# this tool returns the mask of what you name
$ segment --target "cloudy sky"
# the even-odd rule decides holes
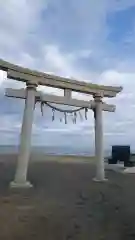
[[[6,0],[0,2],[0,7],[1,11],[0,18],[0,57],[6,60],[23,66],[59,75],[78,79],[95,83],[100,83],[108,85],[119,85],[124,87],[124,91],[115,98],[110,100],[104,99],[108,103],[116,104],[116,113],[104,113],[104,133],[105,149],[114,144],[131,144],[132,148],[135,149],[135,68],[135,0],[86,0],[82,1],[74,0],[34,0]],[[72,124],[70,116],[67,126],[59,122],[60,115],[56,114],[55,122],[51,122],[51,112],[48,108],[44,107],[44,117],[41,117],[40,108],[37,104],[34,118],[32,143],[40,145],[71,146],[77,148],[88,148],[94,144],[94,124],[92,111],[89,111],[88,121],[82,121],[78,118],[76,125]],[[24,105],[23,100],[9,99],[4,96],[5,87],[11,87],[18,88],[26,85],[18,83],[13,80],[6,79],[6,73],[0,71],[0,144],[18,144]],[[64,93],[56,89],[44,88],[44,92],[62,95]],[[84,96],[73,94],[78,98],[84,98]]]

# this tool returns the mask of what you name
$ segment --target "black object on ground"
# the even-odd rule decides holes
[[[123,145],[115,145],[113,146],[112,147],[112,157],[108,159],[108,163],[111,164],[117,164],[118,161],[123,162],[124,162],[124,166],[126,167],[133,166],[133,164],[130,160],[130,147],[128,144],[127,146]]]

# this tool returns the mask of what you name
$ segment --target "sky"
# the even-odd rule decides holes
[[[108,99],[104,99],[107,103],[116,104],[116,113],[103,113],[104,135],[104,144],[106,149],[114,144],[130,144],[135,151],[135,67],[135,0],[86,0],[82,1],[74,0],[34,0],[6,0],[0,2],[0,58],[22,66],[62,76],[99,84],[123,86],[123,91],[116,98]],[[32,139],[32,144],[36,145],[55,146],[64,146],[84,149],[94,146],[94,122],[92,110],[88,112],[88,121],[81,121],[78,116],[76,125],[72,124],[71,117],[69,117],[67,126],[59,121],[59,117],[64,117],[57,112],[54,123],[51,119],[51,110],[44,106],[44,116],[42,117],[39,106],[37,104],[34,116]],[[19,83],[14,80],[7,79],[5,72],[0,71],[0,144],[18,144],[22,118],[23,117],[24,101],[8,98],[4,96],[5,88],[9,87],[16,88],[25,87],[25,83]],[[57,89],[44,87],[39,89],[45,92],[62,96],[63,92]],[[74,97],[84,99],[90,97],[74,93]]]

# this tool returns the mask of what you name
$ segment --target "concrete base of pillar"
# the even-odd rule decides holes
[[[19,188],[17,189],[21,188],[28,189],[28,188],[32,188],[34,186],[28,181],[20,183],[14,181],[10,183],[10,188],[17,188],[15,189]]]
[[[94,179],[93,177],[93,181],[98,182],[105,182],[109,180],[105,178],[103,179],[99,179],[95,177]]]

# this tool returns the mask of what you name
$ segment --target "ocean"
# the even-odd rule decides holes
[[[88,148],[90,149],[84,148],[69,147],[63,146],[65,147],[57,146],[32,146],[31,148],[31,152],[38,152],[51,155],[72,155],[89,156],[93,156],[94,154],[94,149]],[[0,154],[11,154],[18,153],[19,146],[9,145],[1,145],[0,148]],[[108,156],[111,152],[110,150],[106,150],[104,154],[106,156]]]

